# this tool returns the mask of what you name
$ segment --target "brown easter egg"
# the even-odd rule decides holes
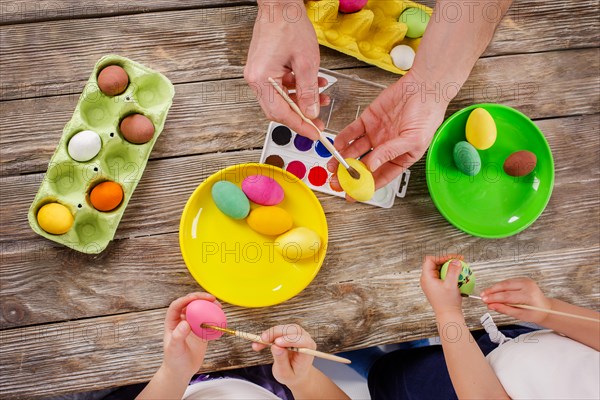
[[[154,126],[151,120],[142,114],[133,114],[126,117],[121,121],[120,126],[121,134],[122,132],[124,138],[131,143],[138,144],[143,144],[151,140],[154,134],[155,130]]]
[[[537,162],[537,158],[535,154],[529,151],[525,150],[521,150],[513,153],[505,160],[503,167],[504,170],[508,175],[516,177],[521,177],[527,175],[532,172],[535,167]]]

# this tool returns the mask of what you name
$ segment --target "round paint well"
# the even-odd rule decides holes
[[[285,164],[285,163],[282,157],[278,155],[274,154],[269,156],[265,159],[265,163],[271,165],[272,165],[282,169]]]
[[[372,200],[373,201],[378,203],[382,203],[388,199],[389,193],[389,189],[386,187],[382,187],[374,193]]]
[[[310,169],[308,176],[308,179],[311,184],[318,187],[322,186],[326,183],[328,178],[328,174],[327,172],[323,167],[319,166],[316,166]]]
[[[281,125],[273,129],[272,134],[272,141],[278,145],[282,146],[287,145],[290,141],[292,136],[292,132],[291,131],[288,127]]]
[[[287,167],[286,170],[294,175],[300,179],[302,179],[305,177],[307,169],[305,165],[300,161],[295,160],[295,161],[290,162]]]
[[[311,149],[313,144],[313,140],[310,139],[300,135],[296,135],[294,139],[294,146],[300,151],[305,152]]]
[[[331,157],[331,152],[320,142],[318,142],[315,147],[316,152],[320,157],[327,158]],[[329,138],[327,138],[328,141],[333,144],[333,140]]]

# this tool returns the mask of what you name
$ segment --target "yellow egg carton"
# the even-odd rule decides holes
[[[344,14],[338,12],[339,0],[321,0],[317,1],[307,1],[306,6],[308,16],[314,27],[319,43],[365,62],[394,73],[404,75],[407,71],[396,68],[389,53],[395,46],[403,44],[411,47],[416,52],[420,42],[421,38],[412,39],[405,36],[408,29],[407,25],[398,21],[400,14],[408,8],[418,8],[431,15],[432,11],[430,8],[411,1],[397,0],[369,0],[365,7],[356,13]]]

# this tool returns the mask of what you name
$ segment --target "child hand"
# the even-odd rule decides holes
[[[310,374],[313,368],[312,365],[314,357],[301,353],[289,351],[284,348],[289,347],[316,349],[316,344],[309,334],[301,327],[295,324],[279,325],[265,331],[260,335],[263,341],[276,344],[270,347],[274,360],[272,371],[277,381],[287,386],[292,390],[301,385],[310,384]],[[252,346],[255,351],[260,351],[267,346],[259,343],[253,343]]]
[[[443,264],[450,259],[463,259],[462,255],[448,255],[443,257],[426,256],[422,266],[422,272],[420,280],[421,287],[432,307],[436,315],[447,313],[458,313],[462,314],[462,299],[457,284],[462,267],[460,263],[450,263],[445,281],[440,280],[440,269]]]
[[[191,327],[185,319],[185,307],[191,302],[198,299],[212,301],[220,306],[215,297],[207,293],[196,292],[187,295],[172,302],[168,308],[165,320],[164,347],[164,358],[162,368],[166,368],[172,375],[187,376],[189,380],[200,368],[203,362],[207,346],[207,341],[203,340],[197,336],[191,331]]]
[[[489,309],[508,315],[523,321],[532,322],[537,324],[541,324],[547,315],[547,313],[536,311],[517,308],[509,306],[508,304],[522,304],[551,309],[551,301],[543,293],[534,281],[528,278],[516,278],[502,281],[481,292],[482,300],[487,304]]]

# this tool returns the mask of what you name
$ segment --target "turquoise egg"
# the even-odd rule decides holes
[[[250,208],[250,202],[240,187],[228,181],[219,181],[213,185],[211,192],[212,198],[219,210],[228,216],[234,219],[244,219],[249,214]]]
[[[463,173],[470,176],[475,176],[480,172],[481,166],[481,159],[477,150],[469,143],[465,141],[461,141],[456,144],[453,151],[453,157],[457,168]]]

